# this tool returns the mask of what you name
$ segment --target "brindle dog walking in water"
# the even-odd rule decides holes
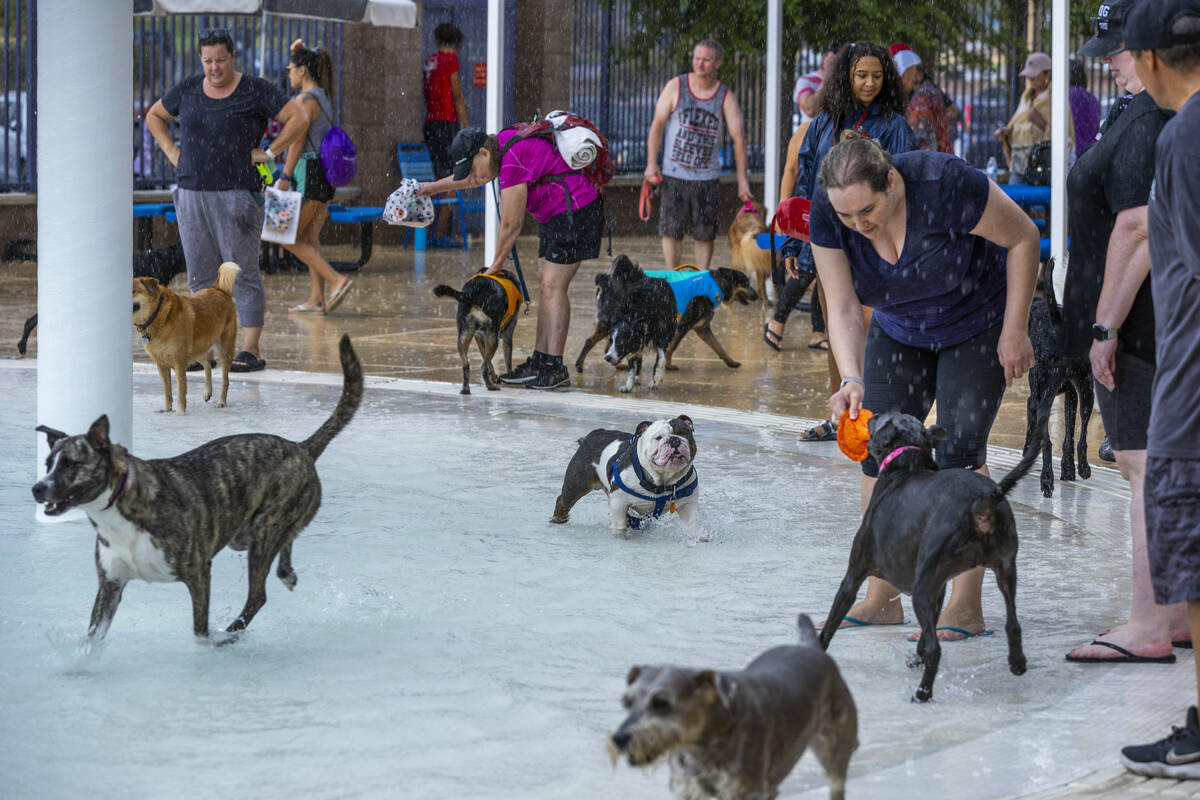
[[[224,546],[248,552],[249,592],[244,609],[225,631],[233,634],[245,628],[266,602],[266,582],[271,565],[278,555],[277,577],[291,590],[298,580],[291,564],[292,541],[315,516],[321,501],[321,484],[314,463],[329,443],[352,419],[361,401],[364,385],[361,365],[346,335],[339,342],[344,381],[341,397],[332,415],[312,436],[299,443],[268,434],[242,434],[219,438],[171,459],[141,460],[110,440],[107,416],[98,417],[86,434],[72,436],[41,425],[50,446],[45,477],[32,487],[34,497],[51,517],[75,508],[84,509],[96,530],[95,555],[99,584],[88,631],[89,642],[103,639],[113,619],[127,582],[135,578],[153,582],[184,582],[192,598],[194,635],[208,639],[211,561]]]

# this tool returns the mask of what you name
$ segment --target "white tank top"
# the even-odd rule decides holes
[[[679,75],[679,98],[675,109],[668,120],[665,134],[663,174],[675,178],[697,181],[718,179],[720,174],[720,155],[719,150],[723,129],[722,105],[728,88],[720,82],[712,95],[706,99],[697,98],[689,89],[688,75]]]

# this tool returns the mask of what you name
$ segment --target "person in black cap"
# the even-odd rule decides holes
[[[1155,363],[1154,312],[1149,279],[1150,261],[1146,230],[1147,205],[1154,173],[1155,141],[1171,114],[1160,109],[1142,86],[1134,70],[1133,55],[1124,48],[1123,22],[1134,0],[1118,0],[1101,4],[1092,25],[1093,36],[1078,53],[1102,59],[1126,94],[1117,101],[1100,129],[1100,139],[1078,158],[1067,179],[1071,256],[1063,300],[1063,348],[1068,357],[1090,359],[1096,385],[1096,397],[1122,476],[1131,484],[1130,522],[1133,545],[1132,600],[1127,621],[1066,654],[1067,661],[1092,663],[1175,662],[1171,641],[1190,641],[1186,607],[1181,603],[1167,607],[1155,604],[1146,557],[1146,532],[1142,501],[1145,483],[1146,446]]]
[[[1158,604],[1187,602],[1192,642],[1200,637],[1200,405],[1195,401],[1200,388],[1200,216],[1200,80],[1200,0],[1138,0],[1125,20],[1125,45],[1133,52],[1136,74],[1159,106],[1178,111],[1158,137],[1154,179],[1148,214],[1151,282],[1155,309],[1156,365],[1148,438],[1145,503],[1150,574]],[[1195,704],[1187,710],[1185,725],[1155,743],[1122,748],[1121,759],[1127,769],[1139,774],[1174,778],[1200,779],[1200,722]]]
[[[526,361],[499,378],[501,382],[536,389],[552,389],[570,386],[569,375],[562,358],[570,321],[568,288],[582,260],[599,256],[604,219],[600,193],[586,175],[569,167],[551,139],[539,136],[522,137],[511,128],[492,136],[479,128],[465,128],[456,135],[449,150],[454,172],[447,178],[422,185],[422,193],[430,195],[450,190],[477,187],[498,178],[501,201],[500,220],[495,255],[486,272],[493,275],[502,269],[522,228],[526,210],[538,221],[538,270],[539,298],[535,349]]]

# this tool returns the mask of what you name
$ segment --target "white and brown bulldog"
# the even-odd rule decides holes
[[[579,448],[569,463],[551,522],[562,523],[568,522],[570,510],[579,499],[593,490],[602,489],[609,498],[610,522],[613,531],[640,529],[645,521],[676,511],[687,525],[694,526],[697,521],[698,478],[692,464],[696,450],[693,421],[687,416],[681,415],[675,418],[641,422],[633,433],[602,429],[594,430],[579,440]]]

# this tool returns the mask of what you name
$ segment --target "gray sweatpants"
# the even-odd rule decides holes
[[[211,288],[216,281],[220,264],[230,260],[240,267],[233,292],[241,327],[263,326],[265,305],[265,287],[259,267],[260,236],[264,218],[264,209],[248,190],[196,191],[176,187],[174,197],[180,237],[186,260],[189,288],[193,294],[203,288]]]

